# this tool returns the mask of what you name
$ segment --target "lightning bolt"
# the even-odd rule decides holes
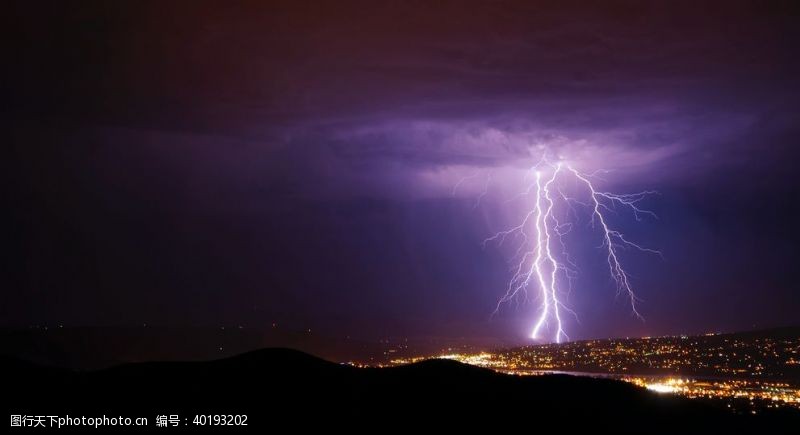
[[[473,210],[477,209],[480,206],[483,199],[488,193],[489,188],[492,178],[492,171],[487,171],[485,175],[485,181],[483,185],[482,189],[480,193],[475,200],[473,206]],[[467,176],[461,178],[454,186],[451,193],[451,196],[455,196],[459,188],[465,183],[471,180],[479,177],[480,171]]]
[[[455,196],[460,186],[466,182],[479,176],[480,172],[475,172],[475,173],[462,178],[455,184],[452,190],[451,195],[451,196]]]
[[[487,172],[486,176],[486,180],[482,190],[481,192],[478,196],[473,206],[473,209],[477,209],[480,205],[482,200],[487,194],[489,189],[489,185],[491,182],[492,176],[491,172]]]
[[[619,257],[619,251],[630,248],[661,256],[659,251],[644,247],[629,240],[618,230],[611,227],[604,213],[613,212],[618,206],[631,211],[638,222],[645,216],[657,218],[654,213],[639,206],[640,201],[658,192],[646,191],[630,194],[616,194],[597,190],[591,180],[597,172],[585,175],[563,162],[552,164],[544,158],[531,169],[536,178],[520,196],[534,195],[533,204],[519,225],[499,232],[483,241],[484,246],[490,243],[503,244],[510,237],[522,239],[513,259],[514,271],[505,293],[499,300],[493,314],[497,314],[502,305],[511,301],[527,300],[529,289],[537,287],[540,306],[538,315],[530,335],[532,339],[540,340],[552,321],[553,341],[559,343],[569,338],[564,329],[562,318],[564,313],[578,316],[562,302],[563,297],[570,292],[577,268],[570,258],[563,237],[571,231],[575,222],[561,222],[554,211],[557,203],[565,203],[576,220],[579,213],[575,206],[583,206],[589,210],[591,227],[600,229],[602,240],[601,248],[606,255],[610,275],[616,285],[617,294],[625,294],[629,300],[633,315],[644,321],[636,306],[640,301],[634,292],[628,272],[624,269]],[[559,185],[560,180],[570,177],[580,186],[586,190],[589,198],[588,202],[566,195]],[[561,247],[559,255],[554,253],[555,242]],[[543,176],[543,169],[549,170],[549,175]]]

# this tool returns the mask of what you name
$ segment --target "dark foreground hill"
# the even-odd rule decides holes
[[[740,416],[703,402],[656,394],[618,381],[560,375],[524,377],[506,375],[446,360],[431,360],[408,366],[382,369],[365,369],[330,363],[296,351],[281,349],[265,349],[226,359],[207,362],[174,362],[129,364],[99,371],[79,372],[41,367],[11,359],[1,361],[4,375],[3,409],[6,415],[113,416],[148,417],[148,429],[164,432],[192,430],[196,415],[247,415],[247,427],[204,427],[215,432],[274,431],[286,432],[316,428],[368,430],[372,432],[394,432],[402,428],[423,431],[434,427],[474,429],[488,424],[495,429],[514,426],[535,432],[545,428],[611,428],[626,432],[691,432],[695,429],[726,428],[757,431],[790,432],[800,427],[797,413],[788,411],[762,416]],[[179,415],[180,427],[155,428],[157,415]],[[111,428],[110,432],[141,432],[140,428]]]

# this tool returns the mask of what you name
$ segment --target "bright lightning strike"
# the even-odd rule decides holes
[[[533,195],[533,205],[519,225],[497,233],[484,241],[484,246],[492,241],[502,245],[508,237],[521,237],[521,243],[515,257],[514,273],[503,296],[498,302],[495,314],[504,303],[521,298],[527,300],[529,289],[537,287],[540,304],[539,313],[531,332],[531,338],[538,340],[543,338],[543,332],[550,327],[553,340],[558,343],[570,339],[563,328],[562,313],[576,314],[563,303],[563,298],[571,290],[571,284],[577,268],[570,258],[563,237],[573,228],[573,222],[561,222],[554,211],[557,203],[565,203],[574,216],[578,216],[574,205],[581,205],[587,208],[591,216],[590,224],[602,232],[602,243],[600,247],[606,255],[610,275],[616,284],[618,294],[625,294],[630,301],[632,312],[637,318],[643,319],[637,308],[639,300],[633,290],[628,272],[624,269],[619,257],[619,250],[631,248],[661,256],[659,251],[644,247],[629,240],[620,232],[609,225],[605,213],[614,211],[617,206],[629,209],[638,222],[644,216],[657,217],[654,213],[639,206],[640,201],[657,192],[647,191],[630,194],[616,194],[597,190],[591,180],[595,174],[584,174],[562,162],[552,164],[544,158],[532,168],[534,180],[520,196]],[[568,177],[588,194],[588,202],[566,195],[560,186]],[[554,248],[556,242],[561,251],[557,255]]]

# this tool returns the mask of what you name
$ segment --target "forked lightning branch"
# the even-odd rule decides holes
[[[618,293],[626,296],[630,303],[632,312],[637,318],[643,319],[637,308],[639,300],[634,291],[629,274],[623,266],[620,257],[620,251],[628,248],[661,256],[659,251],[642,246],[630,240],[621,232],[610,224],[607,215],[620,207],[628,209],[638,221],[645,217],[657,217],[654,213],[640,207],[639,203],[656,191],[645,191],[629,194],[617,194],[598,190],[593,183],[596,174],[583,174],[565,162],[550,162],[543,158],[527,175],[528,187],[520,196],[532,197],[532,203],[521,222],[515,226],[497,233],[484,241],[484,246],[490,243],[504,244],[510,237],[521,240],[513,261],[513,273],[505,293],[498,302],[495,313],[506,303],[515,300],[528,300],[534,291],[540,305],[530,334],[531,339],[560,342],[570,339],[564,328],[564,314],[577,315],[565,304],[565,296],[571,289],[573,279],[577,273],[577,267],[570,257],[564,237],[573,230],[575,223],[569,216],[577,217],[581,211],[589,215],[589,225],[599,230],[600,248],[607,261],[608,271],[615,284]],[[574,189],[568,190],[562,187],[570,179]],[[560,207],[566,207],[567,213],[560,214],[555,211]]]

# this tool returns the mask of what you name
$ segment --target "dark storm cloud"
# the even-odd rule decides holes
[[[18,3],[6,15],[8,66],[3,70],[4,124],[12,137],[5,186],[15,205],[8,218],[18,230],[9,243],[25,253],[13,258],[8,308],[25,301],[29,309],[7,313],[17,323],[34,318],[196,320],[286,318],[297,323],[379,325],[387,331],[437,329],[443,324],[481,324],[508,276],[501,255],[478,246],[498,217],[470,209],[481,182],[464,185],[458,199],[451,198],[454,184],[462,177],[492,171],[497,184],[508,182],[538,158],[542,146],[590,168],[605,167],[615,171],[608,183],[623,190],[660,188],[663,200],[654,203],[664,222],[640,235],[660,245],[678,266],[641,264],[643,293],[664,315],[651,311],[648,333],[765,322],[773,308],[780,323],[791,320],[793,281],[777,269],[769,278],[774,304],[734,320],[761,264],[783,264],[786,241],[797,235],[784,200],[798,191],[792,174],[798,142],[797,17],[779,3],[511,2],[310,3],[302,2],[140,2],[123,5],[104,2],[54,3],[41,8]],[[710,319],[681,310],[689,294],[715,295],[729,288],[731,302]],[[626,321],[600,312],[590,315],[583,336],[634,332],[646,327]],[[747,246],[779,247],[731,277],[730,264],[749,264]],[[576,303],[605,308],[601,290]],[[146,302],[160,296],[164,309]],[[757,235],[745,229],[768,227]]]
[[[778,11],[761,10],[758,6],[731,5],[712,14],[701,13],[695,5],[672,6],[631,2],[591,6],[580,5],[496,3],[465,7],[462,3],[381,5],[358,3],[325,6],[292,2],[263,5],[234,4],[213,9],[198,3],[190,8],[178,2],[147,2],[128,8],[58,5],[20,17],[10,14],[31,44],[14,49],[20,63],[12,64],[10,73],[19,79],[14,87],[22,101],[24,92],[50,90],[70,101],[50,101],[73,113],[76,109],[125,120],[125,111],[148,107],[153,118],[165,116],[198,128],[227,129],[229,133],[256,132],[279,123],[293,118],[322,123],[352,118],[367,120],[397,113],[418,117],[484,116],[518,110],[518,106],[542,101],[547,104],[593,102],[606,98],[647,95],[660,97],[718,93],[730,100],[728,89],[745,85],[736,95],[757,94],[774,79],[784,79],[798,64],[791,52],[791,22]],[[132,121],[144,122],[141,112]],[[564,111],[549,117],[564,118]],[[198,125],[198,118],[212,124]]]
[[[490,4],[380,4],[352,2],[334,6],[293,2],[266,4],[237,3],[224,5],[147,2],[124,8],[96,3],[61,5],[9,14],[18,33],[9,70],[8,91],[19,109],[78,122],[116,125],[145,130],[174,130],[260,141],[265,154],[290,146],[294,161],[325,160],[331,155],[359,161],[376,157],[414,165],[470,164],[491,165],[526,157],[528,150],[491,143],[469,155],[457,147],[446,148],[441,144],[452,134],[480,136],[485,128],[540,138],[547,135],[565,136],[571,140],[609,140],[630,152],[631,148],[673,147],[670,155],[730,146],[732,136],[793,103],[785,97],[796,89],[797,59],[792,55],[793,21],[780,8],[741,3],[726,6],[621,2],[600,5],[509,2]],[[404,130],[433,120],[421,134],[405,135]]]

